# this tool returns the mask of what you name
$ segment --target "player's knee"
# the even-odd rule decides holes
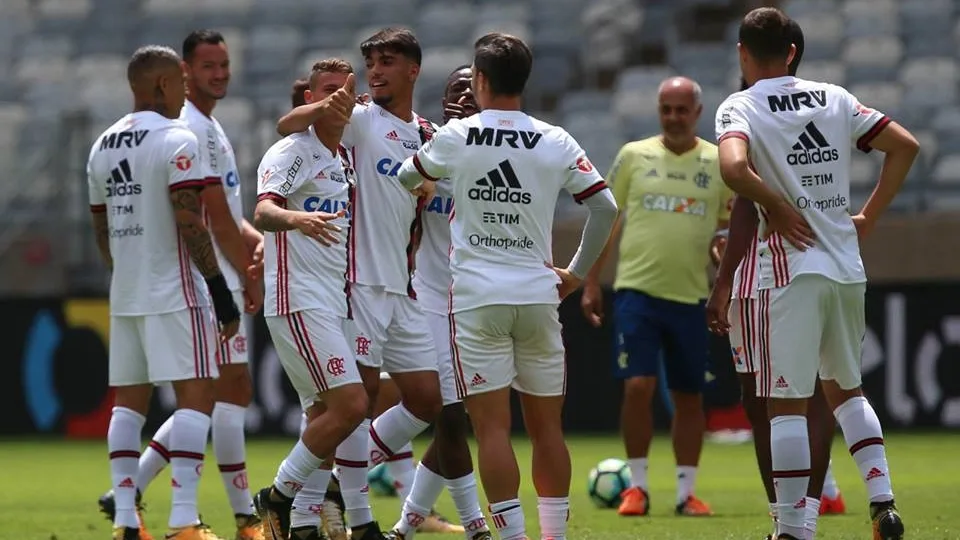
[[[337,423],[339,429],[344,433],[348,433],[355,429],[366,418],[369,407],[369,399],[363,386],[359,384],[352,384],[338,389],[336,399],[326,400],[328,416],[332,421]]]
[[[468,430],[467,425],[467,419],[464,407],[462,403],[453,403],[442,407],[435,427],[438,438],[445,442],[451,441],[458,442],[466,439]]]
[[[419,419],[426,422],[433,423],[440,415],[442,408],[442,401],[438,391],[435,395],[429,392],[424,392],[404,397],[403,401],[404,407],[412,414]]]
[[[252,385],[252,380],[246,365],[242,364],[230,366],[228,369],[221,369],[220,377],[214,382],[217,396],[216,401],[229,403],[243,407],[249,406],[252,401],[253,392]]]
[[[192,379],[188,380],[174,381],[173,386],[176,397],[177,404],[177,408],[190,409],[209,415],[212,413],[215,401],[214,383],[213,379]]]
[[[651,377],[641,376],[639,377],[632,377],[624,380],[624,400],[641,401],[649,402],[652,398],[656,389],[656,377]]]
[[[686,416],[693,415],[703,415],[703,405],[702,394],[698,392],[694,392],[679,390],[675,390],[670,393],[673,400],[675,412],[678,415]]]

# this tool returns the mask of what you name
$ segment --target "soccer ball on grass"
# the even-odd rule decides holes
[[[588,478],[588,491],[590,498],[598,508],[614,508],[619,506],[621,501],[621,493],[631,486],[631,474],[628,464],[620,459],[610,458],[602,461],[590,471]]]
[[[397,493],[395,481],[385,463],[380,463],[369,470],[367,477],[370,492],[378,496],[385,497],[396,497]]]

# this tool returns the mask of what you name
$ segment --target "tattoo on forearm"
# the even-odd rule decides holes
[[[295,229],[290,222],[288,211],[270,202],[262,202],[258,204],[255,220],[257,228],[264,231],[277,232]]]
[[[112,270],[113,266],[112,261],[112,257],[109,246],[109,226],[106,213],[93,214],[93,222],[96,242],[102,258],[107,266]]]
[[[221,273],[215,254],[212,240],[203,220],[201,198],[198,190],[188,188],[175,190],[170,194],[175,214],[178,231],[184,242],[191,258],[205,278],[209,278]]]

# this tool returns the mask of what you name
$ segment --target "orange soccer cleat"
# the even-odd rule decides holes
[[[649,496],[646,491],[638,487],[634,486],[624,491],[621,495],[622,500],[617,513],[622,516],[646,516],[649,512]]]
[[[713,515],[712,511],[707,504],[693,495],[690,495],[685,501],[677,505],[676,510],[676,515],[683,516],[700,517]]]
[[[832,498],[822,495],[821,499],[821,503],[819,511],[819,515],[836,514],[844,514],[846,509],[844,500],[841,494],[838,492],[836,497]]]

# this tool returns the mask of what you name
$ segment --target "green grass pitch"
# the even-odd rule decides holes
[[[586,479],[589,469],[604,458],[622,456],[621,444],[615,437],[571,438],[573,473],[569,535],[570,540],[605,539],[697,540],[702,539],[762,539],[769,529],[766,505],[756,470],[751,445],[726,446],[706,444],[698,480],[698,495],[711,504],[717,516],[710,518],[678,518],[673,515],[675,491],[674,470],[668,438],[658,436],[651,453],[650,471],[652,515],[644,518],[619,518],[614,511],[595,509],[586,495]],[[96,499],[109,487],[106,448],[104,442],[71,442],[54,439],[10,440],[0,441],[0,540],[102,540],[110,538],[110,524],[97,513]],[[960,533],[960,434],[924,435],[891,434],[886,441],[897,500],[907,526],[907,538],[929,540],[957,540]],[[834,467],[848,506],[848,514],[821,518],[817,538],[858,540],[871,538],[864,490],[855,467],[839,436],[834,447]],[[203,517],[220,535],[232,538],[232,516],[217,470],[211,465],[202,479],[200,500]],[[247,460],[252,489],[262,487],[271,481],[276,467],[294,440],[257,440],[249,442]],[[146,492],[146,522],[152,533],[162,538],[170,503],[166,472]],[[520,496],[526,510],[528,534],[537,539],[536,497],[526,473]],[[383,527],[390,527],[398,516],[400,501],[395,498],[372,498],[375,514]],[[522,471],[529,471],[530,447],[525,439],[515,441]],[[457,517],[446,492],[437,507],[445,516]],[[423,450],[426,441],[417,441],[417,451]],[[437,534],[417,536],[424,539],[439,538]],[[213,458],[212,450],[207,453],[208,465]]]

